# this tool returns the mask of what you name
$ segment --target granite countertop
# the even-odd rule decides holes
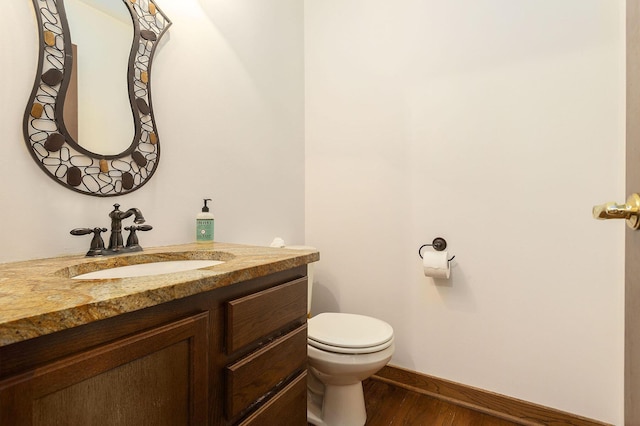
[[[189,244],[150,248],[141,252],[108,257],[87,258],[82,255],[61,257],[0,264],[0,346],[3,346],[177,299],[304,265],[319,260],[319,252],[311,250],[294,250],[213,242],[208,244]],[[112,279],[90,280],[71,279],[73,276],[102,269],[163,260],[186,260],[190,259],[221,260],[225,263],[206,268],[160,275]]]

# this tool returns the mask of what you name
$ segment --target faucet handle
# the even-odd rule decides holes
[[[71,229],[70,234],[78,236],[79,235],[85,235],[89,234],[93,232],[93,230],[89,228],[76,228],[72,230]]]
[[[139,246],[139,242],[135,231],[148,231],[154,228],[150,225],[131,225],[133,226],[128,226],[123,229],[130,231],[129,235],[127,239],[126,248],[136,248],[143,249]]]
[[[102,255],[104,247],[104,242],[101,236],[101,232],[105,232],[108,230],[105,228],[101,228],[97,227],[95,228],[76,228],[70,231],[70,234],[75,235],[85,235],[93,233],[94,235],[90,245],[90,249],[85,256],[95,256]]]

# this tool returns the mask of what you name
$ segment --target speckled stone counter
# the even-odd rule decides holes
[[[133,311],[304,265],[319,259],[318,252],[310,250],[293,250],[215,242],[208,244],[191,244],[160,247],[146,249],[142,252],[109,257],[87,258],[81,255],[0,264],[0,346],[7,345]],[[221,260],[225,263],[206,268],[153,276],[92,280],[79,280],[71,278],[84,273],[115,267],[160,261],[191,259],[208,260]]]

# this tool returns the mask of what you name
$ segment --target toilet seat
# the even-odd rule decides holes
[[[334,353],[351,354],[361,354],[381,351],[389,347],[393,342],[393,328],[385,322],[375,318],[361,315],[341,313],[322,313],[308,320],[308,344],[318,349]]]

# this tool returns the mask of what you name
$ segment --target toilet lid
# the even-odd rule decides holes
[[[321,313],[308,320],[308,343],[320,349],[344,353],[344,349],[350,349],[347,353],[368,352],[375,352],[386,348],[391,345],[393,338],[393,330],[391,326],[382,320],[362,315],[339,313]]]

